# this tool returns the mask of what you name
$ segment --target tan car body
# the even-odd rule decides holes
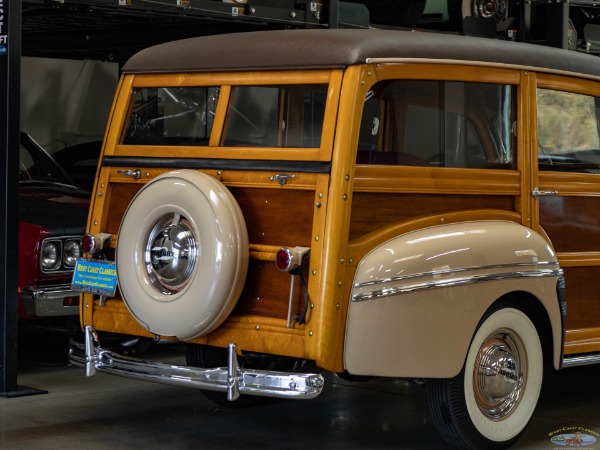
[[[556,309],[555,280],[544,277],[559,265],[546,240],[513,222],[493,221],[475,221],[436,226],[404,234],[385,243],[368,253],[358,265],[349,309],[345,343],[345,367],[351,374],[436,378],[450,378],[458,374],[462,368],[469,344],[480,319],[495,300],[515,291],[541,300],[555,330],[561,330],[561,316]],[[562,333],[554,333],[554,348],[560,348]],[[411,317],[398,326],[401,317]]]

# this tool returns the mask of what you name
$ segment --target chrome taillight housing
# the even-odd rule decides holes
[[[109,233],[100,233],[96,234],[86,233],[81,239],[81,250],[84,254],[91,255],[100,250],[105,246],[103,245],[110,243],[112,239],[112,235]]]

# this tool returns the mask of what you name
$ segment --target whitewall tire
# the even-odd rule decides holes
[[[542,347],[537,328],[526,313],[517,308],[505,306],[491,309],[485,316],[477,330],[470,345],[463,370],[457,377],[449,380],[429,380],[428,385],[428,400],[433,421],[444,438],[452,444],[464,448],[507,448],[515,442],[525,429],[535,409],[541,390],[544,366]]]
[[[122,220],[116,250],[116,264],[119,287],[128,308],[139,323],[150,332],[159,336],[175,336],[181,339],[189,339],[209,333],[221,324],[233,310],[244,285],[248,264],[248,240],[245,222],[238,204],[226,187],[208,175],[193,170],[181,170],[166,173],[146,184],[133,199]]]

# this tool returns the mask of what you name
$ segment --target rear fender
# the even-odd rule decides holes
[[[519,224],[507,221],[472,221],[432,227],[398,236],[374,248],[358,264],[353,285],[348,314],[344,354],[345,369],[351,374],[404,377],[445,378],[456,376],[460,371],[471,339],[482,316],[492,303],[510,292],[528,292],[523,301],[540,301],[546,310],[552,329],[555,367],[560,359],[562,331],[561,313],[557,296],[557,283],[562,273],[552,247],[542,236]]]

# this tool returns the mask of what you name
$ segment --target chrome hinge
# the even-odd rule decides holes
[[[539,190],[537,186],[533,190],[531,195],[535,198],[541,197],[544,196],[556,196],[559,194],[558,190],[554,190],[542,191]]]
[[[141,170],[139,169],[135,169],[137,170],[118,170],[117,173],[122,175],[134,177],[133,178],[136,180],[140,179],[141,175]]]
[[[291,174],[282,173],[280,174],[274,175],[270,177],[270,181],[278,181],[280,185],[284,185],[286,184],[288,179],[293,179],[295,175]]]

